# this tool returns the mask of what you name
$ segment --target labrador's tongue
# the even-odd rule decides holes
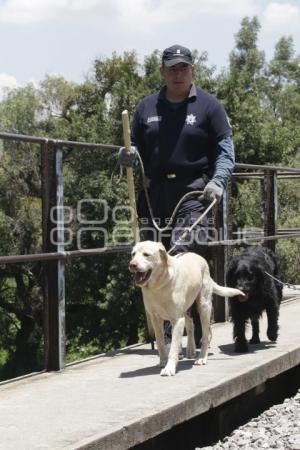
[[[145,272],[136,272],[135,275],[135,283],[138,284],[142,284],[146,282],[149,277],[151,273],[151,271],[149,270]]]
[[[136,272],[135,275],[135,282],[139,284],[140,283],[142,283],[145,277],[146,273],[144,272]]]

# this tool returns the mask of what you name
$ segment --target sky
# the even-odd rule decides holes
[[[5,86],[11,87],[23,86],[30,82],[37,83],[44,79],[46,75],[62,75],[67,80],[82,83],[92,70],[93,62],[96,58],[108,58],[115,52],[120,55],[125,51],[136,50],[141,61],[156,49],[162,50],[170,45],[177,44],[186,46],[201,53],[205,50],[208,54],[208,64],[216,66],[217,70],[228,67],[229,55],[235,44],[235,34],[239,31],[242,19],[247,16],[251,18],[257,16],[261,25],[258,43],[259,49],[265,51],[267,59],[271,59],[277,42],[283,36],[293,36],[296,55],[300,53],[300,0],[61,0],[0,0],[0,92]]]

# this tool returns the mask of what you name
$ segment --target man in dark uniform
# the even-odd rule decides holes
[[[194,85],[192,81],[194,69],[192,55],[189,49],[179,45],[174,45],[164,50],[162,57],[161,75],[165,83],[164,87],[158,92],[144,98],[140,101],[133,116],[131,136],[133,146],[129,155],[124,149],[120,149],[119,164],[126,167],[132,165],[137,149],[143,162],[145,174],[149,181],[148,191],[153,212],[161,227],[165,225],[182,196],[189,192],[197,190],[203,191],[204,199],[194,196],[189,197],[181,204],[171,225],[171,231],[160,236],[154,229],[152,234],[148,231],[153,227],[144,191],[141,192],[138,201],[138,214],[142,221],[141,231],[146,226],[148,232],[146,237],[152,240],[161,240],[167,248],[173,247],[172,254],[188,251],[193,251],[200,254],[204,253],[202,244],[207,242],[207,218],[193,229],[191,235],[180,241],[184,228],[192,225],[213,199],[221,200],[224,189],[234,167],[234,151],[231,128],[224,108],[215,97]]]

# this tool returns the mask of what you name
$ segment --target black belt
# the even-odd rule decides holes
[[[181,181],[194,179],[203,177],[201,176],[203,175],[195,174],[185,174],[167,173],[169,174],[165,174],[157,176],[151,178],[150,181],[177,181]]]

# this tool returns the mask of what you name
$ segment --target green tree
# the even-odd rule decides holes
[[[289,38],[281,38],[276,45],[273,59],[270,62],[266,71],[269,82],[266,91],[267,97],[274,116],[276,120],[277,127],[274,131],[274,136],[273,140],[281,149],[281,159],[283,163],[293,165],[295,157],[299,152],[300,148],[300,128],[299,124],[300,114],[300,92],[299,75],[300,57],[295,55],[293,39]]]
[[[228,72],[221,75],[219,82],[219,95],[225,99],[225,103],[233,128],[237,161],[241,162],[260,163],[275,162],[280,160],[280,156],[270,146],[272,139],[271,128],[272,115],[269,107],[264,103],[264,95],[265,79],[264,75],[265,59],[264,52],[260,51],[257,46],[258,33],[260,29],[260,24],[255,16],[253,19],[246,18],[242,21],[240,30],[235,36],[236,46],[230,55],[230,63]]]

